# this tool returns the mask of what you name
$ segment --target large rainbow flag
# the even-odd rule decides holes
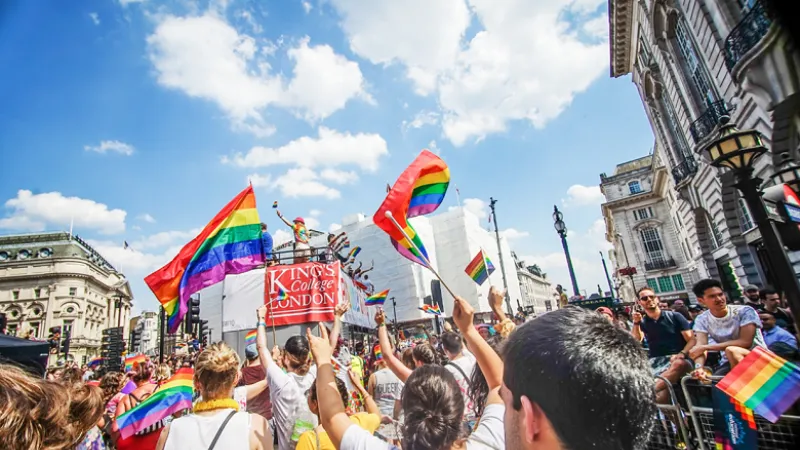
[[[365,306],[383,305],[387,298],[389,291],[388,289],[381,292],[368,297],[365,300]]]
[[[449,185],[450,177],[449,169],[446,163],[428,150],[423,150],[413,162],[403,172],[389,191],[385,199],[373,217],[374,223],[389,235],[393,246],[402,255],[412,261],[427,267],[424,261],[428,256],[425,248],[419,236],[409,222],[411,218],[428,214],[436,210],[443,201]],[[418,252],[412,245],[386,216],[388,211],[420,251]]]
[[[482,249],[479,252],[468,265],[464,271],[479,285],[482,285],[489,277],[495,268]]]
[[[126,356],[124,360],[124,369],[126,373],[132,370],[135,363],[144,364],[146,361],[146,356],[140,354],[138,355]]]
[[[237,274],[249,271],[264,263],[261,226],[256,206],[256,201],[252,186],[248,186],[222,209],[191,242],[184,246],[175,258],[165,266],[146,277],[145,281],[167,312],[170,334],[177,330],[188,308],[187,304],[191,295],[206,287],[223,281],[227,274]]]
[[[771,422],[775,423],[784,412],[800,398],[800,368],[794,364],[782,358],[767,350],[757,346],[727,375],[716,386],[735,400]]]
[[[146,399],[131,409],[117,417],[116,421],[122,438],[125,439],[138,432],[158,422],[179,411],[192,407],[193,387],[193,368],[181,368]]]

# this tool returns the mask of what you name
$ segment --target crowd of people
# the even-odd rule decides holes
[[[507,317],[503,307],[504,292],[492,287],[488,298],[496,321],[488,327],[476,326],[473,306],[456,296],[451,318],[441,335],[415,340],[400,340],[388,332],[384,311],[375,312],[376,331],[371,341],[348,345],[340,336],[348,304],[338,304],[330,331],[323,323],[287,340],[282,347],[267,348],[266,305],[257,311],[257,339],[245,348],[243,359],[225,343],[215,343],[194,354],[168,357],[164,364],[136,363],[129,373],[107,372],[101,376],[70,364],[50,371],[41,379],[9,365],[0,365],[0,441],[6,449],[173,449],[186,448],[310,450],[448,449],[643,449],[655,421],[657,402],[666,402],[664,382],[675,383],[690,374],[702,380],[730,370],[756,345],[793,359],[798,356],[791,312],[783,308],[781,296],[772,289],[745,289],[748,304],[729,304],[719,282],[705,279],[694,286],[700,309],[662,302],[651,287],[639,289],[636,308],[625,314],[601,308],[596,311],[569,306],[528,321]],[[123,439],[116,419],[157,392],[165,381],[183,366],[194,369],[194,405]]]

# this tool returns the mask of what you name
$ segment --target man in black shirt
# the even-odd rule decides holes
[[[763,306],[763,311],[766,311],[770,313],[775,317],[776,325],[786,330],[794,335],[795,331],[794,319],[788,311],[778,307],[781,303],[781,296],[776,290],[770,287],[766,287],[760,291],[760,296]]]
[[[648,345],[648,354],[654,375],[660,375],[674,385],[685,375],[692,371],[693,365],[688,356],[688,351],[694,344],[692,331],[689,322],[681,314],[668,310],[662,310],[659,306],[659,300],[654,291],[647,286],[639,290],[637,294],[640,306],[644,309],[645,315],[638,311],[633,313],[633,328],[631,332],[632,336],[641,342],[646,337]],[[658,379],[656,383],[656,402],[665,403],[669,402],[667,387],[663,381]]]
[[[754,285],[748,285],[744,288],[745,300],[744,305],[750,306],[757,311],[763,310],[763,306],[761,302],[760,291],[759,287]]]

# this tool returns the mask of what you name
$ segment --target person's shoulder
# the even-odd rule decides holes
[[[350,416],[350,420],[354,423],[367,430],[373,432],[379,428],[381,420],[381,417],[375,414],[368,413],[364,412],[360,412]]]
[[[296,446],[296,450],[314,450],[316,447],[316,442],[315,433],[312,429],[301,434],[297,442]]]

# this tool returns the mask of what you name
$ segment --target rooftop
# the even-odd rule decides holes
[[[18,261],[35,258],[84,258],[103,269],[116,272],[115,268],[90,245],[78,236],[65,232],[44,232],[40,233],[28,233],[0,236],[0,263],[10,261]]]

